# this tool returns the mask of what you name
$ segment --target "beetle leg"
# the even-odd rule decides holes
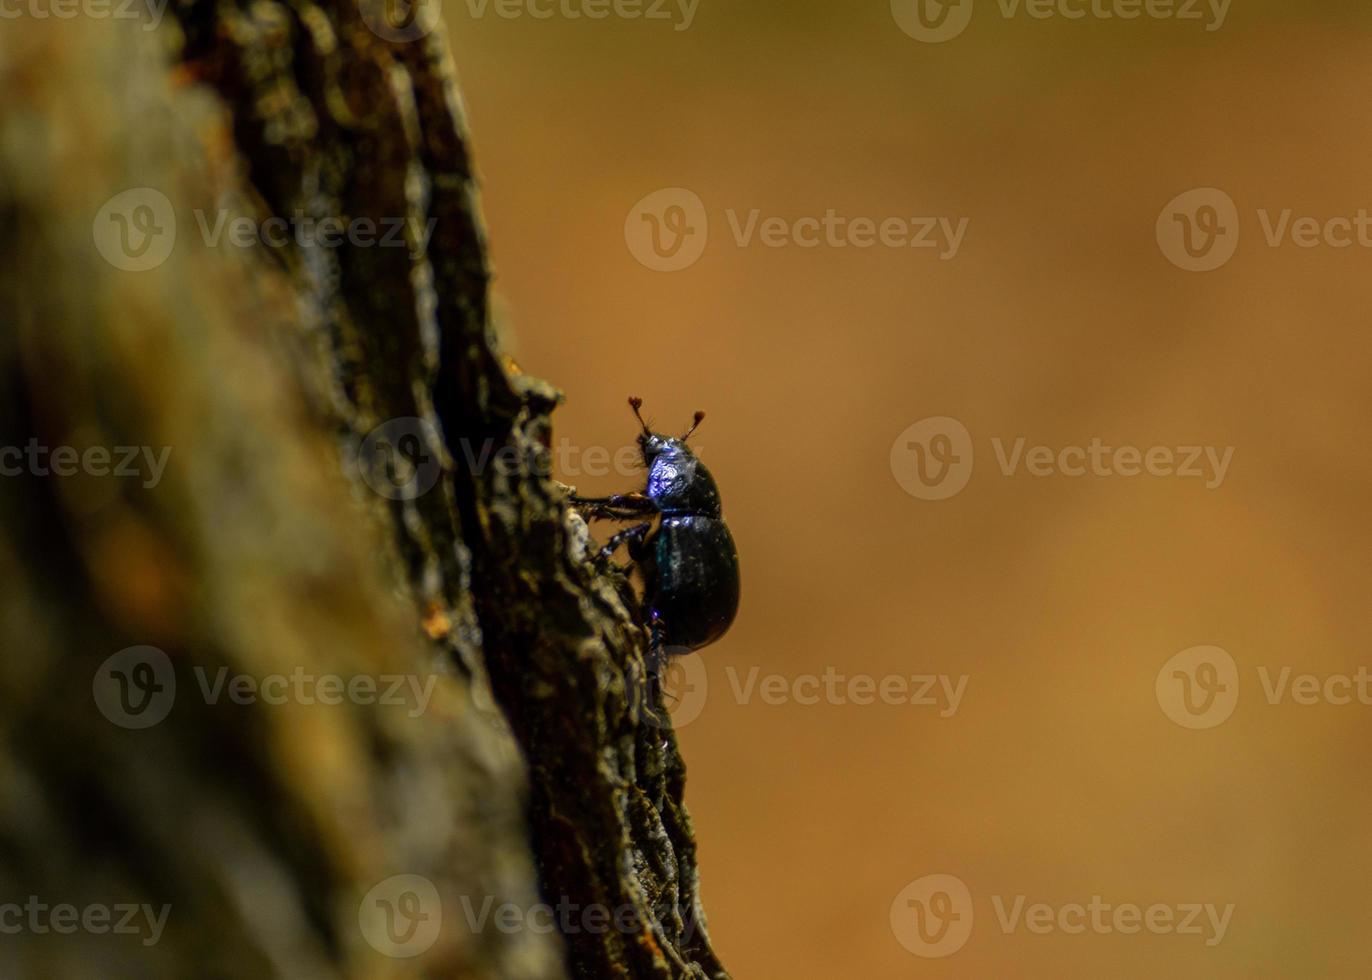
[[[574,504],[597,508],[609,509],[629,512],[637,514],[645,514],[656,510],[656,505],[644,493],[635,492],[624,494],[619,494],[596,498],[592,497],[584,497],[573,494],[570,499]]]
[[[613,535],[599,553],[602,559],[609,559],[614,552],[623,543],[628,543],[631,558],[637,559],[637,546],[652,528],[651,523],[642,523],[621,531]]]
[[[641,512],[616,509],[601,505],[594,505],[586,508],[583,515],[589,520],[602,520],[606,519],[622,521],[631,520],[636,520],[646,515]]]
[[[647,625],[649,637],[649,647],[646,660],[646,664],[650,677],[654,678],[655,682],[660,682],[662,672],[666,665],[665,626],[663,619],[656,610],[652,610],[649,615]]]
[[[570,498],[573,505],[585,510],[588,518],[592,520],[600,519],[631,520],[655,513],[656,506],[646,495],[639,493],[630,493],[598,498],[583,497],[574,494]]]

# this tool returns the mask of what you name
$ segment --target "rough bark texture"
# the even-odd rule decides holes
[[[486,262],[457,90],[441,29],[404,41],[382,4],[189,1],[158,32],[121,20],[28,21],[0,37],[0,447],[170,447],[162,478],[24,473],[0,479],[0,626],[0,901],[171,906],[160,940],[87,931],[0,936],[0,975],[84,977],[725,977],[705,934],[681,760],[657,686],[647,676],[633,596],[622,576],[587,562],[587,531],[548,472],[553,387],[521,374],[501,354],[488,318]],[[224,667],[230,675],[402,676],[434,685],[430,703],[238,703],[205,693]],[[406,248],[350,243],[241,248],[207,242],[221,208],[255,219],[406,221]],[[132,188],[153,188],[173,208],[178,240],[163,263],[135,272],[101,258],[103,204]],[[144,644],[169,658],[177,692],[165,720],[144,729],[115,725],[96,703],[113,689],[108,657]],[[383,912],[370,890],[403,874],[432,883],[441,929],[421,956],[374,941]],[[526,909],[542,898],[561,928],[500,928],[481,911],[509,902]],[[435,478],[428,492],[373,493],[372,486],[416,488],[415,467]]]

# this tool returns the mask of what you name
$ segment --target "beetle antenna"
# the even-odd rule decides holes
[[[645,435],[652,435],[648,425],[644,420],[640,412],[643,401],[641,397],[633,396],[628,399],[630,407],[641,425]]]
[[[705,412],[701,411],[695,411],[693,418],[693,422],[691,426],[685,434],[680,438],[684,443],[694,432],[705,418]]]

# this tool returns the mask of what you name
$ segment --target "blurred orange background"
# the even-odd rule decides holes
[[[744,606],[731,634],[702,654],[707,694],[679,723],[713,940],[735,976],[743,977],[1357,978],[1372,976],[1367,875],[1372,784],[1358,767],[1372,736],[1372,704],[1271,702],[1263,682],[1281,673],[1350,676],[1372,661],[1368,610],[1371,243],[1268,241],[1283,211],[1324,221],[1372,207],[1372,9],[1352,0],[1311,5],[1235,0],[1218,24],[1208,0],[1195,20],[1085,16],[1004,15],[1006,0],[979,0],[961,34],[934,44],[903,31],[889,4],[700,3],[690,21],[608,18],[505,16],[476,0],[444,3],[473,131],[503,318],[522,366],[565,390],[556,433],[571,448],[562,477],[586,493],[628,489],[632,473],[588,474],[584,448],[628,446],[636,430],[623,400],[638,393],[663,429],[682,430],[697,407],[710,413],[695,441],[719,482],[744,566]],[[994,445],[1234,448],[1222,482],[1161,475],[1003,475]],[[967,220],[958,249],[740,244],[734,228],[757,216]],[[896,479],[891,449],[911,424],[940,415],[965,425],[976,460],[965,489],[938,501],[911,496]],[[1017,897],[1061,911],[1069,903],[1234,907],[1221,935],[1201,916],[1191,931],[1005,927]],[[1202,729],[1173,722],[1154,687],[1170,657],[1201,644],[1226,650],[1237,670],[1232,715]],[[1233,257],[1211,272],[1180,269],[1155,231],[1170,201],[1193,188],[1216,188],[1234,202]],[[709,225],[692,225],[700,259],[674,272],[646,267],[625,241],[637,201],[665,187],[697,194]],[[803,704],[795,682],[827,672],[844,678],[937,675],[967,684],[958,707],[856,702],[852,688]],[[965,944],[945,955],[916,955],[907,885],[935,873],[966,886]],[[761,682],[774,674],[782,695],[763,699]]]

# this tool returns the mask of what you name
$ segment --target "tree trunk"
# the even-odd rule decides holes
[[[0,511],[0,614],[8,647],[0,663],[0,977],[725,977],[705,932],[681,761],[659,688],[646,669],[636,600],[622,575],[587,562],[587,531],[550,475],[552,386],[522,374],[501,353],[487,314],[488,276],[467,145],[446,40],[426,9],[408,26],[382,4],[181,1],[158,30],[125,19],[22,20],[0,32]],[[252,245],[241,244],[235,216],[252,220]]]

